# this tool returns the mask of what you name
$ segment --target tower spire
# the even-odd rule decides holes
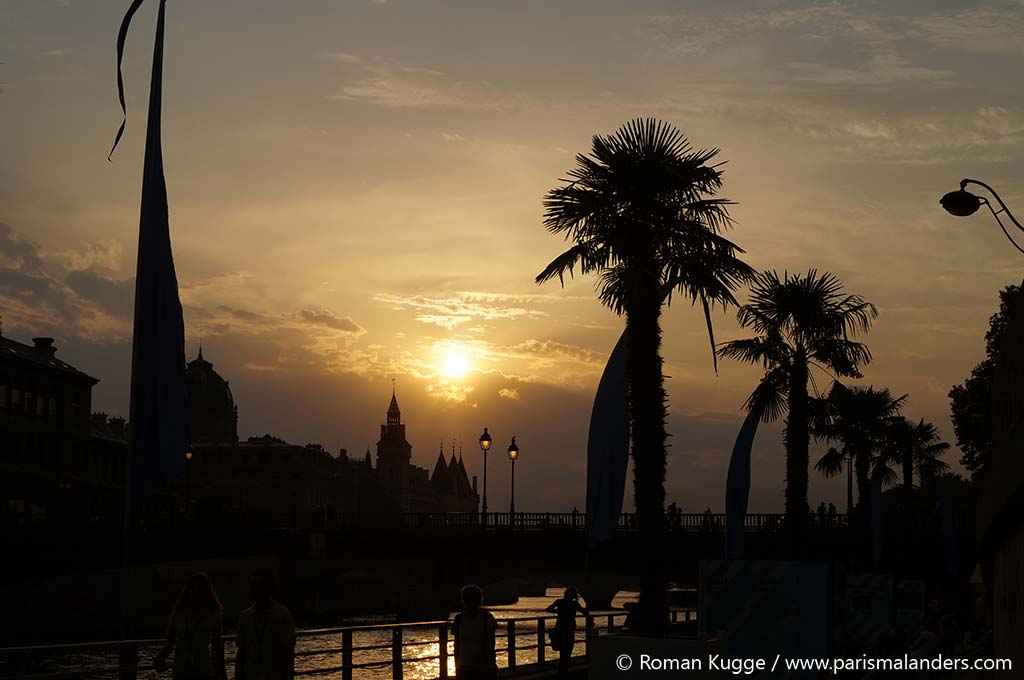
[[[387,413],[387,421],[388,425],[396,425],[400,424],[401,418],[401,414],[397,399],[394,381],[392,378],[393,386],[393,392],[391,401]]]

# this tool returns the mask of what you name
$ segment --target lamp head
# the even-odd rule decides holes
[[[509,460],[514,461],[519,457],[520,450],[516,442],[515,436],[513,436],[512,441],[508,448],[507,453]]]
[[[947,193],[940,200],[941,205],[946,211],[955,216],[964,217],[974,214],[980,207],[982,203],[979,197],[961,188],[961,189]]]
[[[490,449],[492,442],[492,438],[488,432],[488,428],[485,427],[482,435],[480,436],[479,441],[480,449],[486,452]]]

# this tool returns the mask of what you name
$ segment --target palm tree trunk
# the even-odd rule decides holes
[[[902,468],[903,484],[903,527],[904,537],[903,544],[904,558],[901,565],[908,565],[914,549],[913,514],[913,476],[914,464],[912,451],[908,446],[908,450],[903,452]]]
[[[862,446],[858,448],[855,458],[856,477],[858,494],[857,523],[860,537],[861,557],[869,562],[872,553],[871,536],[871,499],[870,476],[870,449]]]
[[[853,468],[853,462],[852,457],[847,456],[846,460],[847,468],[847,502],[846,507],[847,523],[849,523],[853,512],[853,482],[854,476],[852,466]]]
[[[785,429],[786,469],[785,507],[787,527],[793,550],[797,551],[802,548],[804,531],[809,513],[808,498],[809,434],[808,424],[809,410],[807,385],[808,377],[808,367],[806,357],[802,350],[798,350],[793,360],[789,378],[788,411]]]
[[[663,385],[662,360],[660,355],[661,333],[660,324],[661,302],[656,279],[641,287],[650,290],[640,290],[627,311],[627,384],[634,470],[634,488],[637,519],[644,553],[645,567],[639,604],[643,629],[646,635],[659,637],[664,635],[668,618],[667,593],[667,573],[662,552],[663,543],[666,460],[665,402],[666,396]]]
[[[911,512],[913,499],[913,458],[910,451],[903,453],[902,470],[903,481],[904,513],[909,516]]]

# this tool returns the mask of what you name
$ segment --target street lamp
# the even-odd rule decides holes
[[[514,525],[515,511],[514,499],[515,489],[514,479],[515,463],[519,455],[520,451],[517,445],[515,436],[513,436],[511,443],[507,450],[507,455],[512,464],[511,485],[510,516],[510,525]]]
[[[487,514],[488,510],[487,503],[487,454],[492,444],[492,438],[488,432],[488,428],[485,427],[483,432],[479,439],[479,445],[483,453],[483,486],[482,509],[482,516],[484,527],[487,523]]]
[[[987,206],[992,213],[1004,234],[1017,250],[1024,254],[1024,248],[1015,241],[1003,223],[999,216],[1003,212],[1017,228],[1024,233],[1024,226],[1013,215],[996,191],[990,186],[981,181],[970,179],[963,179],[960,183],[960,189],[946,194],[940,199],[940,203],[945,210],[954,216],[965,217],[972,215],[983,205]],[[1000,210],[995,210],[987,198],[973,194],[965,190],[966,184],[975,184],[988,190],[1000,206]]]

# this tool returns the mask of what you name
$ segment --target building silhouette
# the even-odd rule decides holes
[[[191,442],[185,465],[185,479],[159,491],[159,503],[149,505],[136,518],[143,524],[158,524],[183,515],[193,522],[240,523],[251,525],[280,524],[283,517],[314,514],[322,517],[375,512],[476,512],[479,500],[476,484],[453,449],[450,462],[440,455],[432,473],[412,463],[412,450],[394,391],[377,444],[376,467],[368,449],[363,457],[349,457],[345,448],[335,455],[319,444],[294,444],[268,433],[241,439],[238,432],[239,410],[228,382],[200,352],[186,367]],[[57,358],[52,338],[35,338],[29,346],[0,335],[0,525],[119,527],[123,516],[128,424],[122,419],[91,411],[93,387],[100,381]]]
[[[389,511],[412,512],[476,512],[479,498],[461,459],[454,458],[431,478],[427,470],[412,464],[412,450],[394,390],[377,445],[376,468],[368,450],[362,459],[350,458],[344,448],[335,456],[319,444],[294,445],[269,434],[240,439],[238,433],[238,411],[229,384],[200,352],[187,366],[186,375],[190,410],[191,456],[187,464],[186,491],[193,505],[223,512],[245,514],[325,513],[329,514]]]
[[[380,485],[387,495],[404,512],[437,512],[470,513],[478,511],[479,497],[476,490],[476,479],[471,483],[461,456],[456,460],[454,446],[450,463],[445,462],[442,449],[432,475],[425,469],[411,464],[412,448],[406,438],[406,426],[401,421],[401,412],[394,389],[385,422],[380,429],[380,439],[377,443],[377,472]]]
[[[0,520],[7,525],[93,525],[118,521],[123,508],[123,486],[127,449],[124,420],[91,413],[92,389],[99,381],[58,358],[53,338],[35,337],[31,346],[0,335]]]

